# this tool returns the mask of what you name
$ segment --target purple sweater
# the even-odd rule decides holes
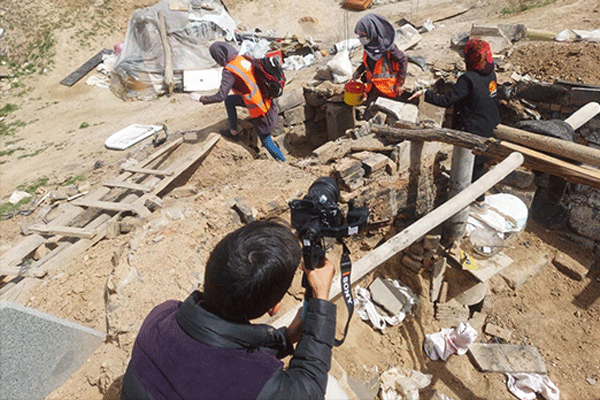
[[[153,309],[144,321],[133,348],[131,360],[123,380],[121,399],[257,399],[265,387],[269,397],[294,395],[293,390],[300,391],[298,398],[321,398],[324,392],[330,360],[335,326],[335,307],[332,303],[321,301],[313,302],[309,308],[313,316],[305,322],[305,331],[298,348],[309,346],[305,356],[302,350],[295,352],[288,371],[283,371],[283,363],[278,359],[294,351],[284,328],[277,330],[267,325],[236,324],[225,321],[203,309],[198,303],[201,293],[193,292],[184,303],[172,300],[163,303]],[[323,338],[315,343],[316,335]]]

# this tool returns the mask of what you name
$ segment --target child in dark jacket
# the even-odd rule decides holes
[[[408,100],[424,96],[426,102],[442,107],[454,106],[452,125],[453,129],[476,134],[488,138],[493,136],[493,131],[500,121],[497,92],[497,82],[491,50],[487,42],[476,39],[470,39],[465,46],[465,62],[467,71],[459,77],[457,81],[446,95],[441,95],[429,90],[420,90],[414,93]],[[476,155],[473,172],[472,181],[476,180],[484,174],[484,165],[487,160],[486,156]],[[478,205],[483,204],[485,197],[482,195],[475,200]]]

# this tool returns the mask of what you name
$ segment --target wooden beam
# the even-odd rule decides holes
[[[164,176],[170,176],[174,173],[168,171],[145,168],[129,167],[125,167],[121,170],[132,173],[137,173],[149,175]]]
[[[129,182],[107,182],[103,184],[103,185],[110,188],[119,188],[132,190],[144,192],[145,193],[151,191],[152,189],[148,186],[143,185]]]
[[[150,212],[142,206],[135,204],[130,204],[121,202],[99,201],[100,200],[92,201],[84,199],[81,199],[74,202],[75,205],[83,207],[100,209],[109,211],[122,212],[133,212],[137,214],[142,217],[149,216]]]
[[[355,283],[369,273],[389,259],[403,250],[455,214],[466,207],[480,195],[492,187],[521,165],[524,157],[519,153],[513,153],[460,193],[412,224],[380,246],[370,252],[354,263],[352,267],[352,283]],[[329,298],[334,299],[342,293],[340,285],[341,275],[337,274],[334,278],[330,292]],[[276,321],[276,326],[288,325],[296,314],[297,308],[290,311]]]
[[[600,170],[580,166],[552,157],[540,152],[512,143],[505,141],[497,141],[497,150],[492,157],[497,159],[502,153],[506,154],[510,152],[517,151],[521,153],[525,156],[524,166],[530,169],[544,172],[552,175],[561,177],[569,182],[582,184],[598,188],[600,188]]]
[[[590,147],[561,139],[545,136],[500,124],[495,128],[494,132],[498,138],[522,145],[540,151],[547,152],[556,156],[563,157],[586,164],[588,164],[596,167],[600,167],[600,150]]]
[[[524,166],[531,169],[560,177],[571,183],[578,183],[600,188],[599,175],[600,171],[591,168],[587,168],[570,163],[528,148],[504,141],[491,138],[487,139],[470,133],[443,128],[419,129],[398,129],[380,125],[373,125],[371,131],[383,136],[392,141],[412,140],[437,141],[467,148],[496,160],[502,159],[514,151],[520,151],[525,157]]]
[[[28,227],[32,231],[39,233],[43,235],[48,235],[50,234],[70,237],[87,238],[89,239],[94,237],[96,233],[82,228],[71,227],[65,226],[51,226],[40,224],[35,224]]]
[[[165,65],[164,78],[164,82],[167,88],[169,95],[173,93],[175,85],[174,81],[171,48],[168,39],[167,31],[166,26],[166,20],[164,14],[160,11],[158,12],[159,20],[159,28],[161,40],[163,46],[164,60]]]

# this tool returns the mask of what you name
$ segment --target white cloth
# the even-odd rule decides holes
[[[467,323],[466,324],[461,322],[458,327],[449,329],[443,328],[440,332],[426,335],[424,346],[424,350],[429,357],[433,360],[440,359],[446,361],[450,355],[455,354],[461,355],[466,353],[468,349],[477,337],[477,331]]]
[[[512,394],[521,400],[535,400],[538,392],[547,400],[559,400],[560,392],[553,382],[549,379],[547,375],[543,375],[532,373],[507,373],[507,387]]]

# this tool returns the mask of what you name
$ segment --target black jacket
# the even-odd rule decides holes
[[[425,91],[425,101],[432,104],[442,107],[448,107],[454,105],[454,110],[452,128],[466,132],[477,134],[484,137],[492,137],[494,128],[500,123],[500,116],[498,107],[496,74],[493,72],[488,75],[480,75],[476,72],[468,71],[462,74],[446,95],[440,95],[430,90]]]
[[[238,324],[225,321],[198,305],[201,294],[195,291],[183,303],[172,300],[155,307],[144,321],[133,348],[131,360],[124,376],[121,396],[121,400],[146,399],[274,399],[323,399],[330,365],[335,332],[335,304],[325,301],[311,298],[305,311],[305,322],[301,339],[294,352],[285,328],[275,329],[267,325]],[[283,369],[283,363],[277,359],[293,352],[288,370]]]

